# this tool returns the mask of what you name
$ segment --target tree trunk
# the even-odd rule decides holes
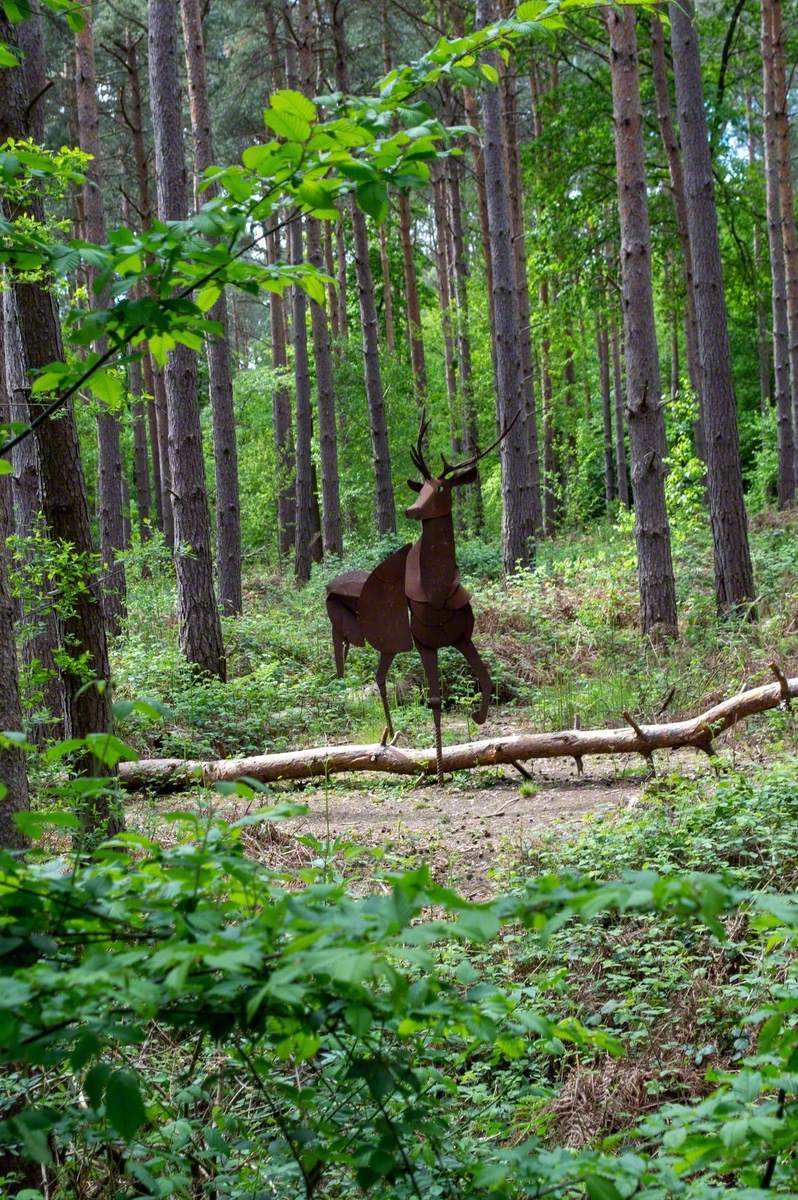
[[[405,292],[407,333],[415,392],[418,403],[422,406],[427,390],[427,380],[425,354],[421,324],[421,313],[419,300],[411,225],[411,203],[409,194],[401,191],[398,200],[400,240],[402,252]]]
[[[621,246],[622,292],[628,380],[628,406],[640,596],[641,629],[646,634],[677,633],[676,598],[664,485],[666,447],[651,278],[651,242],[647,198],[643,133],[634,8],[604,9],[609,32]]]
[[[529,433],[523,385],[516,283],[501,97],[497,87],[487,86],[481,92],[485,174],[492,268],[494,325],[492,330],[496,361],[498,419],[502,428],[516,422],[501,443],[503,517],[502,530],[504,568],[508,573],[534,562],[535,510],[529,449]],[[494,0],[478,0],[477,23],[480,27],[494,19]],[[500,58],[491,51],[484,59],[497,71]]]
[[[798,234],[796,230],[795,208],[788,108],[788,92],[785,69],[784,40],[781,0],[763,0],[765,19],[769,16],[772,51],[773,118],[775,126],[778,169],[781,227],[787,300],[787,320],[789,343],[790,385],[793,437],[793,494],[798,483]]]
[[[454,353],[454,340],[450,286],[451,268],[447,252],[448,245],[446,184],[442,163],[434,163],[432,169],[433,205],[435,236],[435,252],[436,274],[444,354],[444,371],[454,454],[458,453],[454,446],[460,423],[458,417],[458,392],[456,380]]]
[[[228,615],[240,614],[242,607],[240,506],[235,418],[229,343],[229,319],[227,299],[223,291],[207,315],[221,326],[221,334],[208,337],[206,344],[212,417],[216,498],[217,563],[219,600],[223,611]],[[195,178],[195,207],[200,208],[202,199],[209,200],[219,191],[213,184],[200,194],[199,183],[206,170],[214,164],[212,126],[207,82],[202,20],[199,0],[180,0],[183,29],[190,113],[193,137]]]
[[[610,377],[609,342],[605,316],[599,315],[597,319],[597,345],[602,403],[604,466],[605,500],[607,515],[611,517],[613,502],[617,494],[613,458],[612,419],[612,411]]]
[[[760,398],[761,411],[764,415],[769,408],[771,395],[771,380],[770,353],[765,306],[760,287],[760,282],[762,263],[762,252],[760,218],[757,212],[753,224],[753,262],[759,370]],[[758,159],[762,157],[762,142],[755,129],[751,94],[747,90],[745,99],[748,139],[748,164],[752,173],[756,172]]]
[[[291,401],[288,389],[283,383],[277,382],[272,393],[272,409],[277,471],[278,543],[280,557],[290,555],[295,543],[295,516],[296,506],[295,473],[296,468],[291,415]],[[283,294],[271,292],[269,298],[272,367],[275,371],[286,372],[288,365]],[[267,250],[270,263],[275,264],[280,260],[280,235],[274,218],[270,218],[271,229],[267,241]]]
[[[144,406],[141,396],[142,392],[142,365],[140,359],[133,359],[129,365],[130,389],[133,399],[132,411],[133,415],[134,474],[140,541],[145,542],[151,537],[150,516],[150,503],[149,456]]]
[[[396,532],[396,519],[386,416],[379,358],[378,322],[373,278],[370,264],[367,226],[364,214],[357,206],[353,198],[351,207],[355,262],[361,322],[365,385],[375,472],[377,533],[382,536]],[[338,90],[349,91],[346,38],[343,23],[343,7],[340,0],[331,0],[332,27],[335,50],[335,73]]]
[[[551,343],[549,329],[549,287],[548,280],[545,276],[539,284],[539,299],[543,329],[540,353],[543,434],[543,454],[544,476],[543,498],[544,526],[547,537],[552,537],[556,531],[558,514],[558,498],[557,491],[558,469],[555,439],[555,423],[551,366]]]
[[[688,221],[693,262],[702,382],[703,415],[707,447],[707,482],[714,549],[716,597],[720,610],[743,609],[753,617],[754,581],[748,541],[737,428],[737,420],[715,204],[712,164],[705,112],[697,30],[691,0],[675,0],[670,5],[671,36],[686,193]]]
[[[336,223],[335,230],[337,301],[339,336],[344,343],[348,338],[349,334],[347,295],[347,261],[343,219],[338,219]]]
[[[108,655],[101,599],[96,582],[92,579],[84,592],[76,595],[71,616],[64,622],[64,638],[75,658],[60,663],[64,700],[64,724],[66,737],[84,738],[89,733],[112,732]],[[72,546],[75,554],[89,556],[93,553],[87,498],[73,407],[67,402],[58,415],[45,421],[35,430],[43,483],[44,517],[51,537],[58,544]],[[14,284],[16,306],[28,370],[34,372],[55,361],[64,361],[60,328],[53,296],[36,281],[23,281]],[[0,70],[0,139],[29,137],[31,108],[24,74],[20,68]],[[115,833],[124,826],[106,793],[85,798],[80,812],[85,831]],[[92,775],[107,775],[109,769],[89,755],[81,755],[79,765]],[[15,29],[0,11],[0,41],[18,46]],[[41,196],[32,196],[28,206],[32,218],[44,224],[45,216]],[[31,403],[31,416],[39,415],[42,405]],[[86,687],[86,672],[90,673],[93,683]],[[34,21],[29,32],[37,33]],[[73,671],[72,662],[81,664]]]
[[[180,646],[187,659],[200,670],[225,679],[226,668],[220,621],[214,592],[210,540],[210,527],[200,425],[196,353],[179,344],[168,356],[164,372],[173,506]],[[150,95],[153,123],[159,219],[165,221],[185,219],[187,211],[187,194],[178,75],[177,16],[175,0],[148,0]]]
[[[0,680],[0,731],[22,731],[22,717],[19,694],[17,656],[14,627],[14,606],[9,587],[6,541],[14,532],[12,480],[10,475],[0,475]],[[26,841],[14,823],[14,814],[28,808],[28,790],[24,751],[0,748],[0,849],[22,848]],[[12,408],[7,374],[2,368],[8,352],[5,343],[5,322],[0,320],[0,426],[11,421]]]
[[[505,142],[512,243],[514,257],[523,395],[526,409],[533,528],[537,536],[543,530],[543,514],[541,502],[540,469],[530,319],[530,304],[526,257],[523,183],[520,169],[517,86],[515,75],[506,67],[501,80],[501,90],[505,128]]]
[[[685,298],[685,345],[688,375],[701,412],[701,375],[692,260],[687,217],[687,202],[681,156],[672,118],[662,24],[660,18],[654,13],[651,22],[652,71],[659,128],[668,163],[678,236],[682,254],[682,269]],[[696,449],[703,461],[707,456],[700,415],[695,431]]]
[[[310,304],[317,396],[322,494],[322,544],[325,552],[339,556],[343,553],[341,522],[334,372],[327,319],[324,306],[311,299]],[[299,0],[297,31],[301,90],[311,99],[315,92],[313,39],[314,25],[310,0]],[[321,274],[325,270],[320,222],[312,217],[306,217],[308,260]],[[386,304],[390,306],[390,281],[386,280]]]
[[[101,407],[97,417],[98,439],[98,502],[100,537],[104,579],[104,603],[108,628],[113,634],[120,634],[125,610],[125,576],[123,564],[117,560],[117,552],[124,548],[122,501],[122,465],[119,419]],[[104,176],[101,152],[91,2],[82,0],[83,26],[75,35],[77,120],[81,148],[92,156],[86,168],[86,183],[84,189],[84,209],[87,240],[102,245],[106,240],[103,188]],[[87,272],[89,303],[94,307],[107,308],[110,300],[108,291],[98,294],[95,288],[96,270],[89,265]],[[101,356],[107,349],[107,340],[103,338],[97,341],[95,349]]]
[[[333,282],[327,284],[327,302],[331,335],[336,347],[340,339],[340,328],[338,299],[335,278],[335,266],[333,244],[333,227],[329,220],[322,223],[322,229],[325,269],[327,274]]]
[[[379,243],[383,296],[383,313],[385,330],[386,348],[389,354],[393,354],[396,348],[395,327],[393,312],[393,302],[390,272],[390,258],[387,226],[384,222],[379,228]]]
[[[34,725],[29,735],[40,746],[49,738],[59,739],[65,736],[65,694],[57,662],[58,650],[62,643],[63,633],[54,605],[45,605],[43,609],[35,604],[35,612],[22,611],[25,633],[22,642],[23,661],[42,679],[41,690],[42,705],[49,715],[49,721]],[[26,424],[30,422],[28,372],[13,288],[8,288],[0,298],[4,367],[0,366],[0,391],[4,385],[8,391],[10,420]],[[11,481],[15,531],[23,539],[32,538],[37,531],[44,507],[42,489],[43,483],[36,438],[30,435],[12,450],[13,475]],[[56,593],[57,585],[52,580],[48,589]]]
[[[630,494],[625,439],[625,397],[623,385],[621,356],[619,331],[614,317],[611,322],[610,343],[613,371],[614,414],[615,434],[615,472],[619,498],[624,508],[630,509]]]

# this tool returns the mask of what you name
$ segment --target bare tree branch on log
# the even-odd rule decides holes
[[[624,714],[628,727],[593,730],[574,729],[548,733],[522,733],[443,747],[443,770],[453,771],[559,757],[571,757],[578,762],[588,755],[639,754],[649,761],[654,750],[692,748],[714,756],[714,738],[742,720],[798,698],[798,677],[787,679],[775,664],[771,666],[777,682],[743,691],[686,720],[668,723],[642,724]],[[229,760],[201,761],[174,759],[147,759],[119,764],[120,783],[129,790],[151,787],[159,791],[180,790],[193,783],[206,785],[222,781],[234,781],[246,777],[263,782],[304,779],[346,772],[377,772],[407,775],[434,775],[436,770],[435,749],[406,749],[395,746],[345,744]]]

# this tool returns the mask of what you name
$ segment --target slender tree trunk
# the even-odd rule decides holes
[[[758,212],[753,223],[753,259],[760,391],[760,405],[763,415],[768,411],[771,395],[771,378],[770,355],[765,304],[760,286],[762,266],[762,248],[760,220]],[[751,93],[747,91],[745,96],[748,141],[748,163],[752,174],[757,171],[757,164],[762,155],[762,142],[756,131],[754,123],[753,104]]]
[[[337,301],[339,336],[344,343],[348,338],[349,332],[347,296],[347,261],[343,219],[338,219],[335,226]]]
[[[607,515],[611,517],[613,502],[617,494],[613,457],[612,414],[609,350],[609,341],[605,316],[602,314],[597,317],[597,347],[599,363],[600,387],[602,402],[605,499]]]
[[[124,548],[122,501],[122,465],[119,419],[110,412],[101,409],[97,415],[98,438],[98,504],[101,550],[104,578],[104,601],[108,629],[119,635],[125,608],[125,576],[123,564],[117,559],[117,552]],[[91,2],[82,0],[83,27],[75,34],[77,119],[81,149],[92,156],[86,168],[87,181],[84,190],[84,208],[87,239],[101,245],[106,239],[103,192],[104,175],[101,151]],[[95,288],[96,270],[87,267],[90,302],[95,307],[106,308],[109,302],[109,293],[97,294]],[[108,347],[104,337],[97,342],[96,349],[101,355]]]
[[[503,428],[515,423],[501,443],[503,518],[502,531],[504,568],[508,573],[534,562],[535,509],[529,448],[529,432],[523,382],[514,256],[501,97],[498,88],[489,85],[481,92],[485,174],[493,282],[494,343],[497,381],[498,419]],[[480,27],[492,21],[495,10],[493,0],[478,0],[477,23]],[[496,52],[490,52],[484,59],[497,71],[500,60]]]
[[[322,539],[324,552],[340,556],[343,551],[341,522],[334,372],[327,319],[324,306],[311,299],[310,310],[316,381],[322,496]],[[308,98],[314,95],[314,54],[313,50],[314,24],[310,0],[299,0],[297,29],[299,42],[298,51],[301,89]],[[320,222],[312,217],[306,217],[308,260],[320,273],[324,270]],[[390,284],[389,277],[386,281],[386,323],[389,323]]]
[[[448,177],[454,271],[454,285],[456,301],[457,354],[463,410],[464,443],[466,454],[470,457],[478,452],[478,436],[476,406],[474,394],[469,317],[468,276],[468,259],[463,227],[461,188],[461,166],[459,158],[450,160]],[[481,532],[484,522],[484,513],[479,472],[471,486],[473,498],[473,527],[475,532]]]
[[[296,468],[292,426],[290,393],[284,383],[278,381],[273,388],[272,397],[273,425],[277,467],[278,542],[280,557],[287,556],[291,553],[295,543],[295,516],[296,506],[295,473]],[[272,292],[269,297],[272,367],[277,371],[286,372],[288,365],[283,294]],[[270,263],[275,264],[280,260],[280,235],[273,218],[267,244]]]
[[[386,348],[389,354],[393,354],[396,348],[395,325],[393,311],[393,302],[390,272],[390,260],[387,224],[383,223],[379,228],[379,243],[383,296],[383,313],[385,329]]]
[[[651,278],[651,242],[647,200],[644,147],[634,8],[604,9],[609,32],[621,244],[622,292],[628,380],[628,405],[640,595],[641,629],[646,634],[677,633],[676,598],[664,485],[666,447]]]
[[[141,397],[142,391],[142,367],[140,359],[132,359],[130,366],[130,389],[133,399],[132,411],[133,417],[134,474],[140,539],[143,543],[151,537],[150,517],[150,503],[149,456],[144,405]]]
[[[229,340],[229,316],[226,296],[223,291],[207,315],[222,327],[219,336],[209,336],[206,343],[213,431],[216,502],[217,560],[219,600],[223,611],[229,616],[242,612],[241,549],[241,530],[236,431]],[[184,39],[190,113],[193,136],[195,176],[195,204],[198,209],[202,200],[198,182],[214,161],[211,114],[208,93],[200,0],[180,0]],[[214,184],[204,191],[205,200],[210,200],[218,190]]]
[[[418,291],[411,224],[411,202],[408,193],[400,191],[398,204],[399,208],[399,226],[405,288],[406,316],[407,332],[414,385],[417,401],[421,406],[426,395],[427,387],[426,364],[423,337],[421,327],[421,314]]]
[[[41,605],[34,601],[35,612],[22,611],[25,633],[21,643],[24,663],[42,679],[41,696],[43,706],[49,715],[49,721],[35,724],[29,735],[39,745],[49,738],[59,739],[65,737],[65,693],[57,662],[59,648],[64,637],[54,605]],[[10,420],[26,424],[30,422],[28,371],[13,287],[9,287],[0,297],[2,327],[3,354],[0,358],[0,389],[7,388]],[[29,436],[12,450],[13,475],[11,482],[15,532],[23,539],[30,539],[38,529],[43,511],[42,474],[35,436]],[[57,584],[51,580],[47,589],[57,592]]]
[[[214,592],[210,540],[210,527],[200,425],[196,353],[179,344],[168,356],[164,371],[174,523],[180,645],[187,659],[202,671],[225,679],[226,668],[220,621]],[[164,221],[185,219],[187,211],[187,195],[178,76],[177,16],[175,0],[148,0],[150,99],[152,109],[159,218]]]
[[[662,22],[655,13],[651,20],[652,70],[660,134],[667,156],[678,236],[682,254],[682,271],[685,296],[685,345],[688,375],[701,411],[701,374],[692,261],[687,216],[687,204],[681,155],[672,117]],[[696,449],[703,461],[707,456],[700,415],[695,431]]]
[[[778,473],[777,492],[779,508],[783,508],[793,500],[795,492],[794,449],[794,435],[791,406],[789,344],[785,262],[782,236],[781,203],[779,184],[779,158],[777,144],[777,123],[775,117],[774,71],[772,32],[769,9],[766,0],[762,5],[761,39],[763,68],[764,157],[766,192],[767,221],[771,274],[772,327],[778,443]]]
[[[387,424],[379,358],[378,321],[373,280],[369,257],[369,248],[366,218],[353,199],[351,207],[355,261],[361,322],[365,385],[375,472],[377,530],[380,536],[396,532],[396,519]],[[343,6],[340,0],[331,0],[332,28],[335,47],[335,69],[337,85],[340,91],[349,92],[346,41],[343,20]]]
[[[520,168],[518,118],[517,83],[515,76],[508,67],[502,77],[502,93],[511,226],[515,271],[522,382],[527,418],[532,515],[536,535],[543,530],[543,514],[541,502],[540,471],[531,333],[530,303],[526,261],[523,183]]]
[[[775,125],[778,169],[782,243],[783,247],[787,303],[787,319],[789,346],[790,384],[793,436],[793,493],[798,483],[798,233],[796,229],[795,207],[788,109],[788,92],[785,68],[784,37],[781,0],[763,0],[763,6],[769,12],[772,51],[773,118]]]
[[[693,262],[702,380],[703,415],[707,447],[707,482],[714,549],[716,598],[721,611],[744,607],[753,616],[754,581],[748,539],[737,428],[737,422],[710,149],[705,112],[698,39],[691,0],[675,0],[670,5],[671,34],[678,114],[688,206],[687,213]]]
[[[539,285],[539,298],[543,330],[540,353],[543,435],[543,455],[544,475],[543,498],[544,524],[546,535],[551,538],[556,531],[558,520],[558,506],[557,481],[559,476],[557,458],[552,374],[551,369],[551,353],[549,301],[549,280],[544,276]]]
[[[614,317],[611,322],[610,345],[613,369],[614,418],[615,432],[615,470],[619,499],[626,509],[630,508],[631,503],[625,440],[625,396],[623,384],[620,339],[619,331]]]
[[[340,333],[339,310],[336,283],[331,281],[327,286],[327,303],[329,315],[330,329],[334,345],[337,345],[340,339]],[[333,230],[331,221],[323,221],[322,229],[325,269],[328,276],[334,281],[335,277],[335,267],[333,243]]]
[[[452,302],[450,290],[451,268],[447,252],[448,244],[447,221],[446,183],[442,164],[433,164],[432,175],[436,273],[444,354],[444,371],[450,420],[454,438],[459,427],[458,412],[458,392],[456,378],[452,313]]]
[[[64,622],[64,636],[74,658],[60,663],[64,694],[64,724],[67,737],[83,738],[90,733],[111,732],[112,724],[107,646],[101,599],[95,580],[91,580],[85,591],[75,597],[71,616]],[[51,538],[58,544],[71,546],[75,554],[89,556],[93,553],[87,498],[73,407],[66,402],[58,416],[45,421],[35,430],[41,467],[45,518]],[[60,328],[53,296],[36,281],[19,281],[13,286],[28,369],[33,372],[63,357]],[[0,71],[0,140],[29,136],[31,108],[25,77],[20,67]],[[80,811],[85,830],[117,833],[123,826],[106,793],[86,798]],[[17,45],[15,28],[0,11],[0,39],[13,47]],[[90,775],[107,775],[109,769],[86,754],[79,761]],[[33,218],[43,224],[45,217],[41,196],[32,196],[28,207]],[[86,673],[102,686],[85,685]],[[38,415],[42,405],[31,403],[31,415]],[[33,20],[28,31],[40,37]],[[79,659],[80,669],[72,668]]]

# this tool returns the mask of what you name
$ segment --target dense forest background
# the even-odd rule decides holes
[[[0,1196],[21,1200],[409,1198],[616,1200],[753,1200],[798,1192],[798,930],[794,698],[798,698],[798,232],[795,201],[796,0],[688,0],[607,6],[564,0],[0,0]],[[387,665],[380,637],[415,601],[434,623],[458,603],[458,634],[442,638],[440,681],[421,650]],[[364,646],[360,588],[403,563],[372,611]],[[400,555],[436,519],[414,580]],[[472,602],[480,669],[466,651]]]

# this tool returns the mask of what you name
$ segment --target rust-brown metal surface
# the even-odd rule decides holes
[[[474,481],[477,462],[504,438],[516,418],[486,450],[453,467],[444,460],[440,474],[434,477],[424,458],[423,443],[429,423],[423,415],[417,441],[410,454],[423,482],[407,481],[418,497],[406,511],[408,517],[422,522],[422,536],[415,544],[398,549],[371,572],[351,571],[327,583],[327,607],[332,625],[336,667],[341,677],[349,645],[368,643],[381,653],[377,681],[386,717],[385,740],[393,731],[386,690],[386,676],[396,653],[416,647],[422,659],[429,687],[429,704],[433,714],[437,754],[438,781],[443,782],[441,739],[441,702],[437,660],[438,650],[451,645],[465,656],[480,692],[480,704],[472,716],[478,724],[486,719],[492,686],[488,670],[471,639],[475,622],[468,592],[459,582],[452,517],[452,488]]]

